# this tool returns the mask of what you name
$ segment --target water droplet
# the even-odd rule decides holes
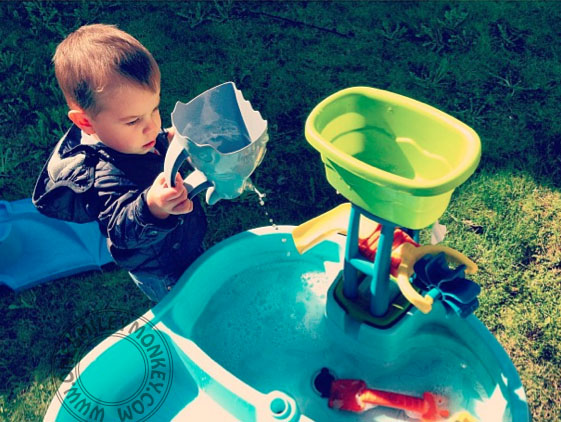
[[[264,197],[265,199],[266,195],[265,193],[261,193],[254,185],[251,185],[249,189],[256,193],[260,201],[261,202],[259,203],[264,202],[263,199]]]
[[[281,243],[286,243],[287,241],[286,237],[285,239],[284,237],[281,241],[283,242]]]
[[[265,207],[265,202],[264,198],[267,196],[266,193],[263,193],[258,190],[253,184],[249,184],[246,189],[252,191],[258,196],[258,202],[261,207]],[[268,220],[275,230],[279,230],[276,227],[272,218],[269,218]],[[264,213],[266,217],[270,217],[269,212],[265,209],[264,208]]]

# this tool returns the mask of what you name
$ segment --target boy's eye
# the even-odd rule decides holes
[[[136,119],[132,121],[125,123],[129,126],[132,126],[136,124],[139,120],[140,119]]]

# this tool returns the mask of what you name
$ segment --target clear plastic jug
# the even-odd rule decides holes
[[[206,189],[206,202],[211,205],[222,199],[233,199],[252,186],[249,177],[262,161],[266,150],[266,144],[268,140],[267,123],[258,111],[254,110],[233,82],[228,82],[205,91],[187,103],[177,102],[171,116],[172,124],[175,129],[175,136],[171,142],[165,158],[164,172],[168,185],[174,186],[176,173],[183,162],[188,159],[195,170],[186,177],[184,182],[191,198]]]

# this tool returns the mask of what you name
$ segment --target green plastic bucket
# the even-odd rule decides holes
[[[313,109],[306,122],[305,133],[308,142],[319,151],[325,165],[327,180],[344,197],[373,214],[401,226],[416,229],[424,228],[435,222],[444,213],[454,189],[462,183],[475,171],[480,159],[481,147],[478,135],[467,125],[439,110],[421,102],[387,91],[366,87],[353,87],[338,92],[326,98]]]

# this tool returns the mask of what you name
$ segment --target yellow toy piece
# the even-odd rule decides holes
[[[336,233],[346,235],[347,233],[351,207],[351,203],[344,203],[298,226],[293,230],[292,235],[296,248],[300,254],[302,254],[326,238]],[[379,224],[361,215],[359,237],[368,237],[377,227]]]
[[[427,313],[431,311],[433,302],[433,298],[428,295],[422,296],[415,290],[411,284],[410,279],[414,272],[414,265],[419,259],[428,254],[434,255],[443,252],[446,256],[447,260],[452,263],[466,265],[466,274],[474,274],[477,270],[477,265],[463,254],[451,248],[440,245],[426,245],[418,247],[408,243],[404,243],[397,248],[392,254],[401,258],[401,263],[398,270],[396,281],[401,292],[409,301],[423,313]]]
[[[451,416],[447,421],[448,422],[479,422],[479,420],[477,419],[467,411],[460,411]]]

